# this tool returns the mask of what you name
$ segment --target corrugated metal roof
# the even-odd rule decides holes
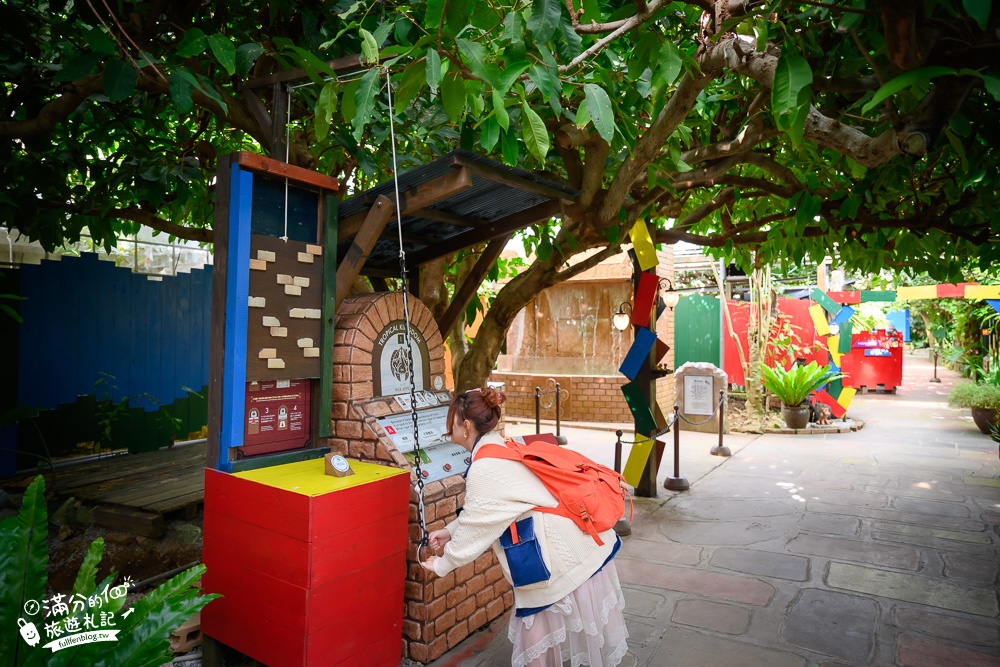
[[[402,216],[402,228],[409,266],[413,266],[507,233],[512,225],[522,228],[548,218],[551,214],[530,215],[530,210],[546,203],[561,200],[572,201],[580,194],[578,190],[560,183],[553,182],[526,170],[512,168],[467,151],[455,151],[431,162],[399,173],[398,184],[401,197],[405,201],[405,193],[461,168],[466,168],[471,176],[472,187],[425,206],[423,210],[439,213],[438,217],[447,218],[448,222],[410,214]],[[397,270],[399,251],[397,222],[393,217],[369,255],[361,274]],[[390,180],[339,203],[338,214],[340,219],[366,212],[380,194],[395,199],[394,182]],[[338,261],[343,259],[352,241],[346,240],[338,245]],[[524,214],[535,219],[522,220],[510,217]]]

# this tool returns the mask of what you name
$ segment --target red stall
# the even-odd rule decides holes
[[[902,383],[903,343],[903,332],[881,329],[876,331],[854,333],[852,337],[851,352],[841,357],[841,370],[846,374],[842,384],[860,390],[881,390],[894,393]]]

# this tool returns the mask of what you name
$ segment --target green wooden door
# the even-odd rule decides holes
[[[717,297],[698,295],[690,295],[680,299],[675,309],[674,336],[674,367],[678,368],[687,361],[700,362],[709,362],[720,367],[720,305]]]

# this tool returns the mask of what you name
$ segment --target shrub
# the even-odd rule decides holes
[[[1000,386],[989,384],[983,384],[966,381],[955,385],[948,397],[949,405],[962,408],[980,408],[1000,410]]]

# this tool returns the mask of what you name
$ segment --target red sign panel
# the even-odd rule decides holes
[[[281,380],[248,383],[245,404],[244,442],[243,451],[247,454],[257,454],[296,449],[304,446],[310,438],[310,426],[311,382],[307,380]]]

